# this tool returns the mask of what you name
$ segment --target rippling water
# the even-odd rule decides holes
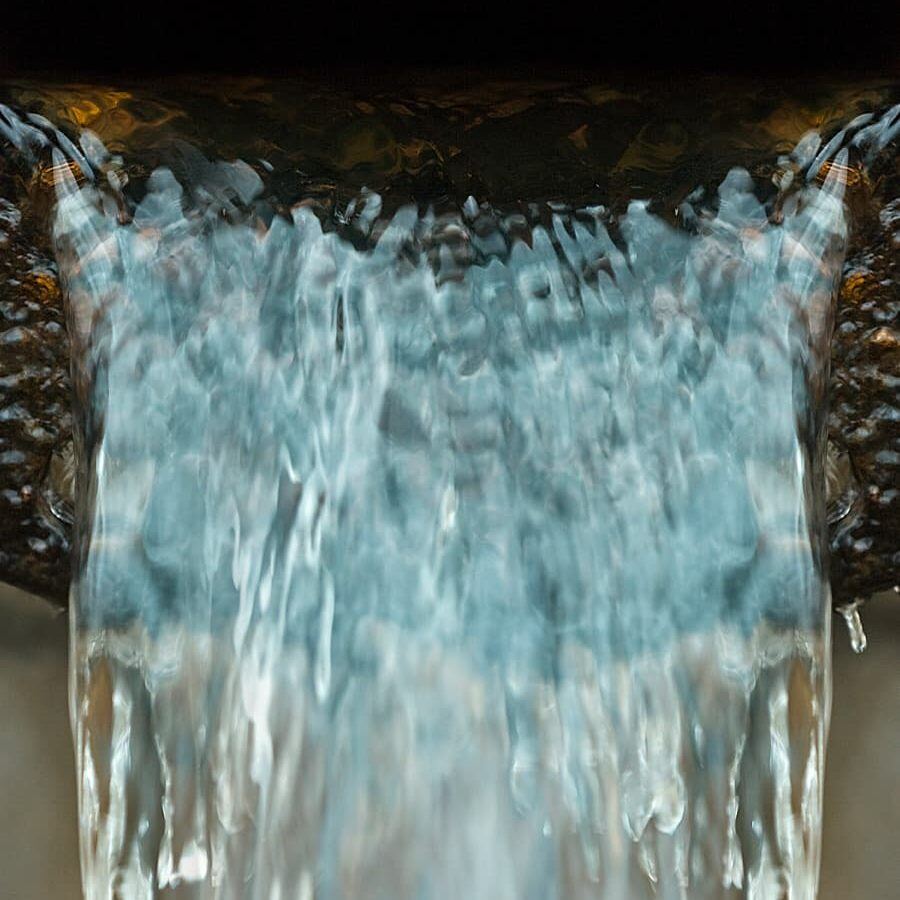
[[[673,222],[636,201],[613,212],[602,206],[454,204],[388,207],[368,189],[338,210],[301,202],[273,216],[266,167],[195,159],[191,172],[154,169],[138,202],[122,193],[121,164],[94,135],[54,151],[54,244],[68,303],[82,454],[72,654],[72,708],[79,768],[84,884],[88,897],[516,898],[813,897],[817,880],[822,766],[828,705],[829,594],[824,571],[823,394],[832,311],[847,235],[844,193],[852,153],[873,156],[895,130],[896,113],[858,119],[827,145],[809,133],[780,162],[778,192],[768,198],[746,170],[732,169],[714,191],[682,198]],[[19,121],[19,144],[39,140]]]

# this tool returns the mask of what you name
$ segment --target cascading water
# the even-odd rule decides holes
[[[469,201],[454,215],[404,208],[383,216],[380,196],[365,192],[346,218],[353,234],[331,231],[302,203],[289,218],[254,212],[264,184],[246,163],[218,164],[212,182],[188,189],[166,168],[153,172],[141,203],[128,210],[106,149],[89,133],[68,154],[91,179],[78,179],[59,150],[54,237],[69,310],[82,445],[77,572],[73,588],[72,711],[79,773],[84,888],[87,897],[466,898],[814,897],[817,881],[822,767],[828,707],[829,590],[824,580],[821,386],[846,229],[842,200],[850,136],[823,148],[809,135],[787,163],[778,203],[765,206],[746,171],[732,170],[711,203],[684,202],[675,228],[635,202],[618,218],[601,209],[541,210],[533,219]],[[894,134],[896,111],[876,124],[858,121],[848,134],[880,146]]]

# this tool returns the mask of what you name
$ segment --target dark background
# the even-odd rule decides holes
[[[175,74],[193,72],[276,75],[324,67],[330,72],[415,65],[497,67],[527,72],[559,67],[621,72],[659,70],[786,75],[795,72],[897,73],[899,31],[889,3],[845,4],[835,13],[822,3],[805,7],[783,3],[718,0],[715,6],[681,0],[653,7],[644,0],[621,0],[580,4],[550,0],[528,4],[520,0],[407,0],[293,2],[289,7],[265,0],[196,4],[186,0],[95,5],[89,1],[8,0],[0,16],[0,75],[35,73],[68,77],[83,74]]]

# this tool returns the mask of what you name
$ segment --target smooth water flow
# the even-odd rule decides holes
[[[83,432],[79,571],[73,588],[72,707],[79,770],[84,888],[88,898],[197,897],[536,900],[591,898],[815,897],[823,758],[828,705],[829,598],[823,570],[822,423],[815,386],[826,368],[831,311],[846,235],[843,195],[848,149],[807,136],[789,160],[775,212],[763,204],[748,173],[733,169],[712,198],[691,197],[671,226],[637,202],[615,220],[602,209],[544,211],[534,220],[468,200],[458,213],[439,216],[410,206],[384,217],[378,194],[363,193],[339,235],[302,204],[268,221],[252,212],[263,183],[246,163],[218,163],[214,180],[189,191],[165,168],[153,172],[139,206],[126,212],[107,150],[87,133],[78,148],[79,181],[59,150],[55,242],[68,301]]]

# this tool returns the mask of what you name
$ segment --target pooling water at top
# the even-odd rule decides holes
[[[820,148],[810,137],[788,161],[799,174],[773,207],[758,200],[749,174],[733,169],[710,202],[686,200],[676,229],[636,202],[615,219],[599,208],[547,211],[543,223],[472,201],[442,216],[411,207],[383,216],[379,195],[364,192],[349,214],[355,238],[330,230],[302,203],[287,217],[254,214],[260,178],[244,163],[220,163],[209,183],[189,191],[166,169],[155,171],[138,206],[127,210],[113,173],[107,189],[76,181],[61,156],[54,232],[69,308],[85,442],[79,566],[74,587],[73,712],[80,777],[84,883],[87,896],[494,898],[813,896],[817,874],[822,758],[827,707],[827,590],[822,571],[821,424],[813,385],[826,357],[830,314],[846,229],[842,197],[847,148]],[[109,154],[89,136],[82,144],[85,165],[103,173]]]

